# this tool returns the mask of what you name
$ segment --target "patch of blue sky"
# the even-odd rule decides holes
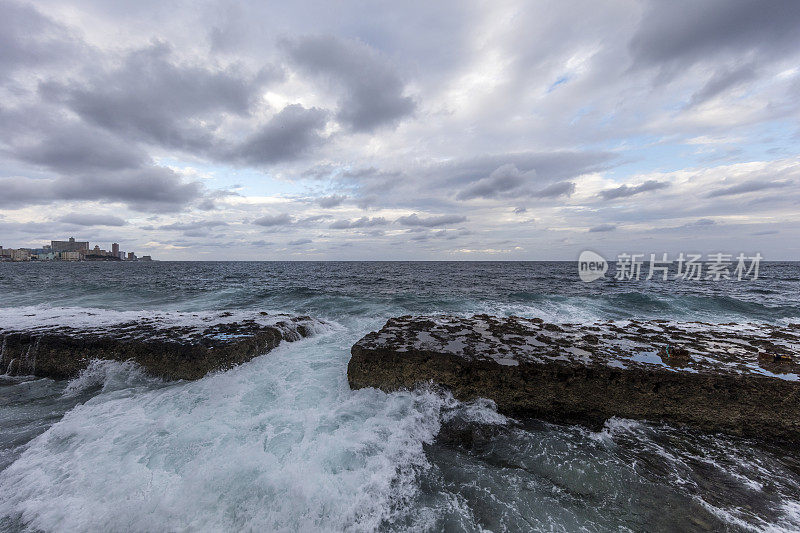
[[[560,77],[552,84],[550,86],[546,91],[548,94],[557,88],[557,87],[566,83],[572,78],[568,75],[563,75]]]
[[[794,146],[796,131],[796,125],[788,121],[773,121],[734,132],[727,132],[721,135],[684,135],[667,138],[649,135],[634,136],[589,146],[582,146],[582,149],[605,150],[617,153],[619,157],[617,164],[607,172],[608,176],[623,181],[631,176],[656,172],[672,172],[692,168],[700,168],[754,161],[769,161],[797,155]]]
[[[269,171],[246,167],[205,163],[196,160],[186,161],[174,158],[165,157],[159,159],[158,164],[178,169],[191,167],[209,188],[216,189],[236,189],[239,193],[248,196],[291,196],[302,195],[308,192],[307,184],[302,180],[294,180],[277,178],[274,174]]]

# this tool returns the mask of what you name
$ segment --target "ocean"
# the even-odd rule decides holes
[[[636,318],[682,321],[800,323],[800,262],[763,263],[757,281],[616,281],[610,276],[587,284],[579,280],[575,262],[144,262],[135,263],[0,263],[0,327],[76,321],[102,324],[156,314],[181,317],[227,312],[243,316],[260,311],[308,315],[326,323],[316,335],[278,348],[243,365],[191,382],[167,382],[148,376],[133,364],[98,362],[72,381],[0,375],[0,529],[7,531],[517,531],[800,531],[800,458],[793,449],[758,441],[623,419],[610,419],[602,429],[504,417],[486,399],[462,404],[434,386],[389,394],[373,389],[350,391],[345,374],[351,345],[367,332],[380,328],[389,317],[408,314],[513,315],[576,323]]]

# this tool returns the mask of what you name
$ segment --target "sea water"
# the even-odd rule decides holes
[[[575,263],[385,263],[381,262],[193,263],[154,263],[0,264],[0,328],[51,323],[99,324],[158,314],[179,321],[192,314],[232,313],[234,317],[260,311],[308,315],[327,323],[312,337],[282,346],[239,367],[192,382],[167,382],[148,376],[132,363],[96,362],[72,381],[0,376],[0,529],[11,531],[251,531],[372,530],[534,531],[669,530],[792,531],[800,530],[800,460],[792,449],[755,441],[621,419],[594,428],[504,417],[486,399],[464,404],[432,386],[389,394],[373,389],[350,391],[345,373],[351,344],[392,316],[407,314],[509,314],[575,323],[636,318],[791,324],[800,322],[800,263],[763,263],[759,281],[616,281],[611,277],[588,284],[579,280]]]

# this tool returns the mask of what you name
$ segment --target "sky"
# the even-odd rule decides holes
[[[761,253],[766,260],[800,260],[800,2],[789,0],[573,1],[310,2],[42,0],[27,2],[0,0],[0,246],[33,247],[72,236],[110,250],[111,243],[165,260],[573,260],[587,248],[609,257],[621,253]]]

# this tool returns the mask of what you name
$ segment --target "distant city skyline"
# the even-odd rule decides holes
[[[0,239],[8,248],[44,244],[52,234],[79,234],[93,242],[122,242],[161,259],[225,259],[574,260],[586,248],[604,254],[693,251],[762,254],[766,260],[800,259],[800,2],[727,0],[660,2],[656,0],[595,2],[420,2],[353,4],[305,2],[281,5],[213,0],[193,6],[150,0],[135,3],[88,0],[10,1],[0,4],[2,51],[0,62]]]
[[[0,243],[0,261],[10,261],[14,262],[27,261],[96,261],[100,260],[129,261],[141,260],[152,261],[151,255],[143,255],[139,258],[134,251],[126,252],[120,249],[119,243],[112,243],[109,250],[101,249],[98,243],[91,247],[89,241],[81,241],[69,236],[68,240],[51,240],[49,244],[38,246],[7,247]]]

